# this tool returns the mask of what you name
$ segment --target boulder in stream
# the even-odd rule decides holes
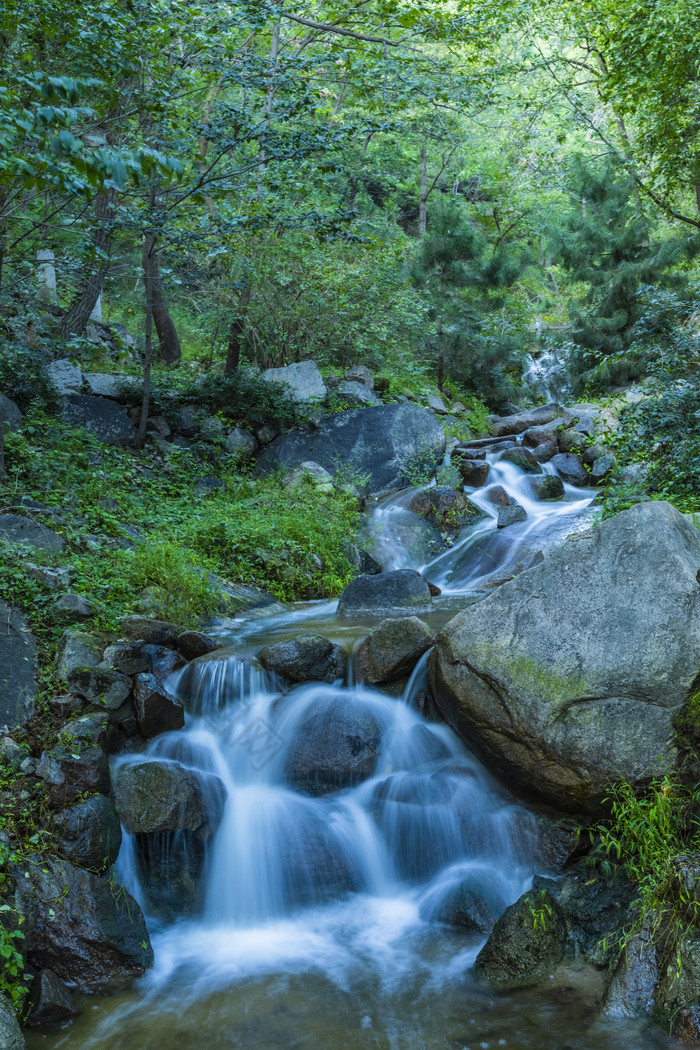
[[[378,760],[381,732],[369,706],[355,700],[346,699],[344,694],[342,700],[334,697],[313,703],[296,731],[294,740],[288,751],[284,772],[287,780],[297,789],[309,795],[318,796],[356,785],[373,775]]]
[[[52,970],[44,969],[34,979],[31,989],[31,1005],[28,1023],[28,1027],[44,1027],[60,1025],[80,1013],[74,1002],[73,998],[67,987]],[[0,1047],[6,1046],[2,1042],[0,1036]]]
[[[153,954],[147,929],[139,906],[123,887],[116,887],[108,880],[64,861],[41,858],[36,861],[23,861],[17,883],[16,904],[18,912],[25,917],[25,945],[28,962],[38,970],[49,969],[62,979],[85,989],[139,977],[153,964]]]
[[[454,532],[483,518],[485,514],[461,492],[448,486],[439,485],[434,487],[419,490],[409,502],[408,509],[413,513],[423,515],[431,525],[443,531]]]
[[[502,529],[521,522],[527,520],[527,514],[524,508],[518,504],[511,503],[509,506],[502,506],[498,508],[497,528]]]
[[[358,680],[376,684],[394,681],[408,675],[413,669],[420,658],[433,645],[433,635],[423,621],[416,616],[387,619],[372,630],[360,645],[355,656],[355,675]]]
[[[428,612],[431,608],[432,598],[429,585],[419,573],[412,569],[400,569],[371,575],[363,575],[352,581],[341,594],[338,604],[337,615],[342,618],[357,617],[377,617],[402,616],[408,613]]]
[[[258,660],[265,669],[282,675],[294,682],[319,681],[331,683],[345,676],[346,659],[344,649],[324,636],[317,634],[302,634],[293,639],[277,642],[263,648],[258,654]]]
[[[551,423],[560,416],[560,408],[557,404],[553,403],[548,405],[526,410],[504,417],[490,416],[490,427],[492,435],[496,437],[520,434],[532,428]]]
[[[0,1047],[4,1050],[25,1050],[26,1044],[14,1006],[7,995],[0,993]]]
[[[516,792],[545,800],[559,810],[597,812],[612,781],[624,779],[635,785],[674,768],[677,758],[673,723],[694,688],[700,664],[700,535],[690,522],[667,502],[641,503],[591,529],[572,535],[535,565],[450,621],[438,636],[429,664],[434,692],[440,710],[457,731]]]
[[[151,760],[141,762],[121,764],[116,770],[114,787],[116,805],[120,820],[127,832],[135,834],[150,834],[174,831],[195,831],[216,829],[220,820],[226,793],[222,782],[214,775],[195,772],[176,762],[164,760]]]
[[[546,890],[530,890],[506,910],[497,921],[489,938],[477,957],[474,966],[475,973],[494,984],[509,986],[526,985],[551,975],[564,957],[567,939],[566,921],[558,905]]]
[[[104,870],[116,861],[120,849],[122,837],[121,826],[113,802],[104,795],[97,794],[59,811],[54,815],[52,823],[58,834],[60,853],[72,863],[100,872]]]
[[[569,453],[558,453],[551,461],[556,470],[566,483],[580,487],[590,485],[590,478],[587,470],[579,456]]]
[[[557,501],[563,499],[565,494],[564,485],[562,479],[557,475],[547,474],[530,477],[530,485],[534,495],[538,500],[545,501]]]
[[[499,460],[510,463],[517,467],[525,473],[536,474],[542,474],[542,467],[533,453],[530,449],[523,446],[517,446],[501,453]]]

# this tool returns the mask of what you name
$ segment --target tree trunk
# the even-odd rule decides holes
[[[161,358],[165,364],[177,364],[181,358],[181,346],[175,325],[170,315],[163,291],[162,280],[160,274],[160,254],[156,247],[156,241],[155,236],[149,234],[145,236],[142,260],[142,265],[145,276],[148,267],[150,285],[150,307],[153,321],[157,333]]]
[[[61,337],[66,339],[73,335],[79,336],[83,334],[103,288],[104,279],[109,265],[109,255],[113,234],[112,224],[117,198],[117,189],[111,187],[107,192],[99,191],[95,200],[95,211],[96,223],[92,236],[92,244],[96,259],[94,267],[89,271],[73,301],[64,315],[60,330]]]
[[[421,150],[421,165],[420,186],[419,209],[419,235],[422,236],[427,232],[427,198],[428,194],[427,183],[427,151],[425,147]]]
[[[235,372],[239,365],[243,335],[245,331],[247,313],[252,291],[252,284],[248,281],[240,294],[238,305],[238,313],[233,319],[230,327],[227,358],[224,371],[224,376],[229,377]]]
[[[696,203],[699,215],[700,215],[700,184],[695,184],[694,189],[695,191]]]
[[[2,419],[0,419],[0,479],[6,477],[5,455],[4,444],[4,423]]]
[[[145,444],[147,424],[150,408],[152,351],[152,333],[154,316],[153,307],[153,261],[155,252],[156,238],[154,234],[146,234],[142,259],[146,304],[143,391],[140,420],[134,444],[136,448],[143,449]]]

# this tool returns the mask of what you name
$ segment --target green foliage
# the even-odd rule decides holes
[[[528,904],[533,921],[533,929],[536,931],[546,931],[548,920],[552,918],[552,907],[545,901],[546,894],[546,890],[540,890],[540,900],[535,906],[528,897]]]
[[[700,851],[700,823],[695,812],[696,790],[687,786],[678,774],[668,774],[652,780],[645,793],[638,794],[628,783],[623,782],[615,786],[607,800],[611,810],[610,822],[596,827],[591,836],[598,839],[596,850],[598,856],[622,865],[628,877],[637,887],[640,906],[633,928],[627,931],[627,939],[646,922],[651,922],[656,933],[664,926],[674,931],[678,942],[685,930],[695,925],[700,917],[700,905],[679,882],[672,861],[679,856]]]
[[[412,266],[412,279],[429,299],[434,324],[425,347],[435,361],[443,357],[448,378],[466,386],[480,398],[497,405],[506,400],[513,387],[513,379],[521,370],[522,333],[516,333],[505,320],[503,313],[504,293],[523,270],[524,258],[505,245],[491,246],[486,238],[468,218],[460,207],[454,204],[442,209],[432,220],[427,233],[417,247]],[[500,310],[501,315],[497,322],[489,324],[489,320]]]
[[[572,305],[572,340],[579,349],[571,361],[580,385],[595,378],[609,383],[641,374],[634,356],[626,354],[635,339],[635,327],[643,316],[647,307],[645,295],[649,289],[666,287],[679,289],[685,286],[685,278],[668,272],[690,251],[689,240],[676,237],[653,241],[648,220],[641,212],[631,179],[610,161],[597,170],[576,156],[572,161],[572,207],[565,226],[554,235],[559,255],[574,281],[582,283],[587,289],[581,306]],[[613,366],[609,355],[616,355]]]
[[[310,480],[305,479],[295,488],[288,492],[275,480],[268,482],[229,482],[226,498],[219,503],[212,502],[211,512],[202,523],[195,524],[188,536],[194,548],[215,560],[226,577],[240,582],[263,583],[280,600],[308,599],[335,596],[349,583],[353,573],[349,547],[361,523],[356,499],[341,492],[318,491]]]

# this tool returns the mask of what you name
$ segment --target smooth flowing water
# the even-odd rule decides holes
[[[30,1037],[30,1047],[112,1050],[251,1047],[311,1050],[419,1050],[509,1047],[521,1050],[668,1046],[663,1034],[635,1023],[595,1021],[602,977],[577,963],[566,964],[546,986],[499,994],[473,980],[471,967],[491,922],[528,887],[541,868],[535,819],[504,792],[447,726],[425,720],[416,707],[425,683],[425,657],[399,696],[352,684],[352,663],[345,682],[291,686],[254,666],[250,659],[266,642],[314,630],[334,638],[350,652],[369,624],[335,620],[335,603],[316,603],[270,618],[219,625],[236,655],[200,662],[169,680],[187,707],[186,729],[153,740],[145,754],[120,756],[116,763],[172,760],[197,773],[204,785],[223,783],[226,794],[217,830],[196,851],[185,833],[164,837],[157,851],[126,835],[116,872],[145,910],[155,950],[155,968],[131,988],[109,997],[83,998],[83,1014],[69,1029]],[[413,564],[444,591],[430,620],[437,627],[561,537],[589,522],[592,491],[566,488],[564,501],[547,505],[532,498],[527,475],[491,455],[490,485],[500,484],[528,511],[525,522],[498,531],[486,490],[467,491],[488,516],[428,563],[416,564],[401,537],[417,523],[404,492],[380,503],[374,513],[375,555],[386,569]],[[331,782],[333,750],[353,740],[353,726],[371,738],[374,756],[359,783],[313,795],[304,776],[305,756],[328,750]],[[477,919],[471,929],[458,929],[443,922],[467,901]],[[199,892],[185,899],[180,887],[197,876]],[[211,809],[221,808],[221,795],[212,788]]]

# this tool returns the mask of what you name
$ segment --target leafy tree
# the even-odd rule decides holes
[[[572,322],[571,339],[579,350],[574,357],[573,366],[581,381],[585,381],[593,368],[608,359],[615,362],[614,368],[598,369],[597,376],[611,381],[639,373],[639,365],[634,365],[624,354],[635,340],[635,326],[646,310],[646,292],[653,287],[682,289],[687,282],[683,274],[670,272],[690,251],[691,245],[686,237],[653,238],[650,220],[640,210],[633,179],[609,159],[601,166],[590,165],[579,157],[572,161],[571,208],[563,226],[554,235],[560,258],[573,280],[587,287],[582,303],[571,307]]]
[[[505,293],[522,271],[526,256],[503,243],[496,247],[491,246],[486,237],[455,203],[441,209],[431,222],[426,235],[419,243],[412,264],[412,279],[430,299],[435,324],[425,347],[437,362],[439,388],[447,372],[453,380],[465,385],[492,404],[499,404],[506,399],[511,387],[511,375],[519,370],[521,340],[503,318],[494,316],[502,311]]]

